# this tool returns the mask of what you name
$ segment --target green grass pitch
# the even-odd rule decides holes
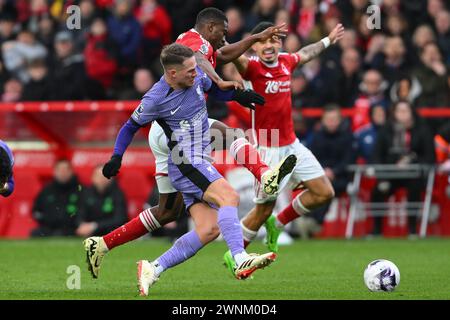
[[[98,280],[93,280],[86,268],[84,252],[80,239],[46,239],[27,241],[0,241],[0,299],[207,299],[248,299],[252,300],[267,299],[450,299],[450,239],[405,240],[395,239],[357,240],[327,240],[297,241],[293,245],[280,247],[278,260],[269,267],[254,274],[254,279],[243,281],[235,280],[223,266],[221,258],[226,248],[224,242],[213,242],[187,262],[164,273],[159,281],[151,290],[151,296],[144,298],[138,296],[136,286],[136,261],[140,259],[153,259],[169,247],[171,243],[161,240],[152,240],[137,241],[115,249],[106,256]],[[401,281],[397,290],[391,293],[373,293],[368,291],[363,283],[363,271],[367,264],[378,258],[385,258],[397,264],[401,273]],[[73,264],[81,268],[80,289],[70,290],[66,285],[68,277],[67,268]],[[264,252],[266,247],[259,242],[252,245],[249,251]]]

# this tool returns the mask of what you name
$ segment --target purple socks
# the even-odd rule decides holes
[[[237,209],[236,207],[227,206],[221,207],[218,211],[218,224],[223,237],[227,244],[227,245],[231,252],[233,257],[237,254],[244,252],[245,250],[243,246],[243,237],[240,222],[238,218]]]
[[[165,270],[169,268],[177,265],[183,262],[191,257],[197,253],[203,246],[203,245],[194,229],[176,240],[173,246],[161,256],[157,259],[159,263]]]

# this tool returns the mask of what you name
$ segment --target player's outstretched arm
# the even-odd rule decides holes
[[[233,59],[233,63],[237,69],[240,74],[243,75],[246,73],[248,67],[249,61],[248,57],[244,56],[246,55],[241,55],[240,57],[234,60]]]
[[[121,166],[122,157],[133,138],[135,134],[141,127],[137,122],[130,118],[122,127],[119,132],[115,142],[114,151],[112,156],[110,160],[103,166],[102,172],[105,177],[109,179],[112,177],[117,175]]]
[[[212,65],[205,57],[202,53],[197,51],[195,54],[197,64],[207,75],[220,89],[225,90],[243,88],[242,84],[236,81],[227,81],[222,79],[217,73]]]
[[[300,49],[297,53],[300,58],[299,64],[304,64],[315,58],[322,52],[331,44],[334,44],[342,38],[344,33],[344,28],[342,24],[338,24],[330,33],[327,37],[317,42]]]
[[[225,64],[231,62],[239,57],[243,54],[255,43],[260,41],[264,41],[274,36],[281,37],[285,37],[288,31],[285,23],[279,25],[270,27],[259,33],[250,36],[235,43],[225,45],[217,51],[217,60],[218,64]]]

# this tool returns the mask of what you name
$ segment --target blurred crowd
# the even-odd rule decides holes
[[[213,6],[225,11],[229,21],[227,41],[232,42],[240,41],[260,20],[288,24],[290,32],[284,42],[285,52],[295,52],[301,47],[321,39],[340,21],[346,28],[345,38],[338,45],[329,49],[319,58],[295,72],[292,84],[294,107],[299,108],[306,106],[321,107],[328,103],[335,103],[343,107],[365,108],[374,104],[385,105],[399,97],[408,99],[419,106],[435,107],[449,105],[450,23],[449,2],[442,0],[180,0],[0,0],[0,101],[10,102],[17,101],[129,99],[139,99],[161,74],[158,56],[161,48],[175,40],[177,36],[194,26],[196,14],[204,7]],[[80,13],[79,29],[71,29],[73,18],[66,10],[70,5],[77,5]],[[374,3],[381,7],[379,20],[374,20],[367,8]],[[233,77],[231,65],[224,69],[225,76]],[[374,22],[380,22],[380,28],[368,28]]]

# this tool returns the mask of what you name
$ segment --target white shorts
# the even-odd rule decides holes
[[[301,182],[318,178],[325,175],[323,168],[310,150],[300,143],[297,138],[292,144],[280,147],[258,147],[261,158],[268,166],[275,167],[282,159],[291,154],[297,155],[297,163],[292,173],[285,178],[280,186],[280,191],[285,188],[292,190],[296,188]],[[255,197],[254,202],[258,204],[275,201],[278,195],[268,195],[264,193],[258,181],[255,181]]]
[[[168,176],[168,161],[169,149],[167,143],[167,138],[163,130],[159,124],[155,121],[154,121],[149,132],[148,139],[149,145],[155,158],[156,168],[155,173],[155,177],[158,188],[159,193],[165,194],[178,192],[172,185],[169,177]],[[208,121],[210,127],[217,120],[209,118]]]

